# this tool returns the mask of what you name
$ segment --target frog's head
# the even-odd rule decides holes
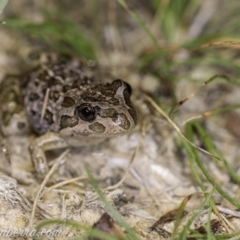
[[[127,83],[119,79],[117,79],[111,83],[103,84],[99,84],[89,88],[84,91],[72,110],[71,114],[67,115],[61,115],[60,124],[60,134],[72,145],[86,145],[98,142],[106,138],[123,134],[135,127],[137,120],[137,114],[132,104],[130,99],[132,91],[131,86]],[[80,144],[79,141],[85,141]]]

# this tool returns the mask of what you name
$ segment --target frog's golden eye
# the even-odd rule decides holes
[[[79,105],[81,106],[76,107],[75,112],[78,117],[85,121],[92,121],[96,118],[97,114],[96,109],[89,104],[85,103],[83,104]]]

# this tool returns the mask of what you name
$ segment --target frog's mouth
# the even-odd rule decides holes
[[[67,142],[69,146],[76,147],[86,146],[91,145],[97,144],[105,140],[106,140],[107,137],[99,136],[89,133],[81,134],[81,136],[78,132],[77,135],[73,135],[65,136],[63,137],[66,142]]]
[[[70,146],[84,146],[98,143],[108,138],[122,135],[129,131],[134,125],[128,120],[126,115],[122,113],[117,115],[116,119],[108,118],[102,118],[98,116],[95,121],[91,123],[83,122],[78,122],[78,124],[73,127],[69,126],[60,130],[59,134],[67,141]]]

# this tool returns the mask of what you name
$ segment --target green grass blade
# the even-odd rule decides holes
[[[193,124],[194,128],[195,127],[202,138],[203,140],[204,138],[204,142],[209,152],[215,152],[222,160],[224,164],[224,165],[233,179],[237,182],[236,183],[240,184],[240,177],[233,168],[228,162],[225,158],[222,152],[217,148],[212,139],[206,131],[199,123],[195,122]],[[225,110],[229,110],[228,108],[226,109],[222,109]]]
[[[0,13],[1,15],[8,2],[8,0],[0,0]]]
[[[239,209],[240,207],[240,203],[235,200],[226,193],[214,180],[214,179],[211,174],[210,174],[200,158],[197,150],[196,149],[191,147],[195,157],[195,160],[198,166],[201,170],[204,175],[208,181],[208,182],[212,184],[212,186],[215,186],[216,190],[228,201]],[[186,129],[186,134],[190,141],[194,142],[194,138],[193,134],[194,130],[194,123],[188,123]]]
[[[191,225],[196,218],[199,214],[204,208],[204,207],[210,200],[215,190],[215,188],[211,188],[213,189],[207,194],[206,193],[206,198],[204,200],[200,205],[198,208],[188,221],[184,227],[182,231],[179,235],[179,239],[187,239],[187,233]]]
[[[166,58],[166,53],[160,46],[156,38],[152,33],[140,16],[127,4],[125,0],[117,0],[120,5],[134,18],[145,32],[149,38],[151,40],[157,51],[157,54],[162,61],[162,71],[169,74],[169,65]]]
[[[19,19],[8,19],[5,26],[10,28],[14,28],[19,30],[31,36],[41,40],[55,49],[63,53],[66,53],[74,55],[78,55],[85,58],[90,59],[96,59],[96,52],[97,48],[95,43],[91,40],[83,30],[73,23],[66,20],[62,18],[62,19],[57,21],[49,19],[42,23],[32,23]]]
[[[132,228],[128,225],[122,217],[114,208],[107,200],[103,193],[102,192],[99,188],[96,181],[93,177],[88,167],[86,167],[86,170],[91,184],[94,189],[98,195],[100,199],[105,205],[105,206],[115,220],[116,221],[122,226],[123,226],[127,233],[128,233],[128,237],[132,240],[139,240],[139,239],[136,235]]]
[[[118,240],[118,238],[116,237],[111,236],[99,230],[95,229],[93,229],[82,224],[81,223],[69,220],[62,220],[58,219],[60,220],[48,220],[44,221],[38,225],[36,226],[37,233],[41,231],[42,228],[47,227],[51,225],[59,225],[71,227],[76,229],[77,230],[83,230],[87,233],[89,237],[96,237],[101,238],[107,240]],[[74,237],[74,239],[82,239],[79,237]]]
[[[148,28],[146,24],[142,19],[134,10],[129,7],[125,0],[117,0],[120,5],[136,20],[152,41],[155,47],[158,49],[159,53],[164,53],[160,47],[157,41],[157,40],[151,32],[149,28]]]

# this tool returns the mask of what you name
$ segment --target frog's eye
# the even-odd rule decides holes
[[[81,106],[76,107],[75,112],[78,117],[85,121],[92,121],[96,118],[97,114],[96,109],[89,104],[83,103],[85,104],[79,105]]]

